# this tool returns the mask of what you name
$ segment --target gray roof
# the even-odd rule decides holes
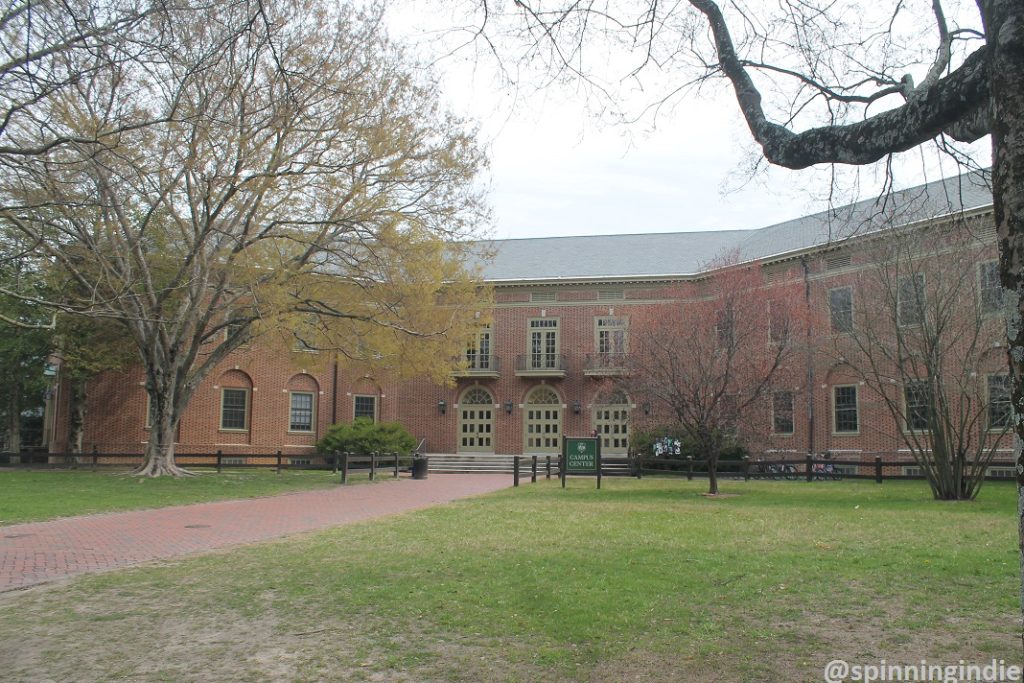
[[[758,229],[497,240],[482,244],[495,254],[491,260],[480,264],[484,279],[491,282],[593,279],[693,275],[707,269],[708,264],[733,252],[743,261],[779,257],[817,247],[824,247],[855,236],[988,206],[992,203],[989,172],[979,171],[886,194],[882,196]]]

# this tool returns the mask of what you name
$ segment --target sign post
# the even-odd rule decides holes
[[[566,475],[596,476],[597,488],[601,489],[601,464],[600,439],[593,437],[569,437],[563,436],[563,443],[560,468],[562,488],[566,487]]]

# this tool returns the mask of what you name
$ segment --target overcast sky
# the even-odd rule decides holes
[[[462,52],[436,62],[446,100],[454,111],[479,122],[482,141],[490,152],[489,195],[494,217],[493,236],[500,239],[553,236],[759,228],[829,208],[830,191],[838,205],[876,195],[884,177],[879,169],[863,169],[845,177],[838,197],[828,168],[797,171],[769,167],[752,177],[745,171],[758,156],[731,92],[723,86],[706,90],[661,112],[654,123],[626,125],[602,122],[573,84],[553,85],[536,92],[527,78],[517,90],[499,80],[493,63]],[[928,149],[909,152],[898,161],[897,187],[910,186],[956,172],[950,164],[945,170],[937,167],[938,154]],[[415,41],[427,55],[442,43],[428,26],[440,18],[417,16],[406,7],[391,15],[392,34],[401,41]]]

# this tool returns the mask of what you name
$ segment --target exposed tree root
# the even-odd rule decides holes
[[[195,472],[185,469],[166,459],[161,457],[147,457],[144,463],[130,473],[134,476],[155,478],[160,476],[183,477],[198,476]]]

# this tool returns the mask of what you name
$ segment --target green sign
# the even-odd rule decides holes
[[[594,474],[598,469],[598,440],[594,438],[565,438],[565,446],[566,470],[570,472]]]

